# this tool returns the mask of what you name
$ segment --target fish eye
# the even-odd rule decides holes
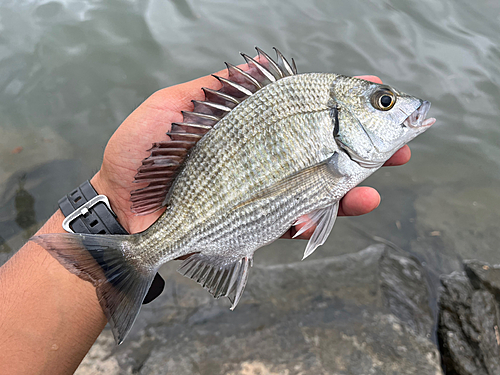
[[[373,93],[370,101],[374,108],[384,111],[390,110],[394,105],[396,101],[396,98],[394,94],[390,89],[386,88],[381,88],[381,89]]]
[[[385,108],[389,107],[392,103],[392,99],[393,100],[389,95],[382,95],[384,96],[380,97],[379,102],[380,106]]]

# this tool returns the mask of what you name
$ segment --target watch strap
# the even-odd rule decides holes
[[[98,195],[88,180],[63,197],[58,202],[59,206],[62,212],[66,217],[63,227],[68,231],[68,228],[75,233],[102,234],[129,234],[118,222],[115,214],[111,209],[109,202],[104,195]]]

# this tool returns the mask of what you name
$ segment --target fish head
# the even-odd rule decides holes
[[[404,145],[429,128],[435,122],[435,118],[425,118],[431,106],[430,102],[409,95],[387,85],[379,84],[355,78],[343,76],[338,76],[334,81],[330,90],[330,97],[331,115],[337,117],[332,119],[335,124],[334,135],[338,145],[355,161],[364,167],[379,167]]]

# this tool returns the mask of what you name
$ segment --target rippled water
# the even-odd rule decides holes
[[[314,258],[358,251],[378,237],[390,241],[423,261],[431,274],[436,275],[459,268],[461,258],[475,258],[500,264],[500,193],[498,188],[500,180],[500,3],[496,1],[394,1],[375,2],[319,0],[315,2],[263,0],[241,2],[176,0],[126,1],[16,1],[2,1],[0,11],[0,264],[6,261],[56,208],[58,199],[98,170],[106,141],[124,118],[155,90],[214,72],[223,68],[223,61],[240,63],[239,50],[252,54],[255,44],[268,51],[275,45],[287,56],[294,57],[300,72],[334,72],[348,75],[375,74],[391,85],[432,102],[431,115],[439,120],[432,129],[411,143],[412,161],[404,167],[382,169],[365,182],[381,191],[382,202],[377,211],[363,217],[339,219],[327,244],[315,253]],[[300,259],[305,243],[298,241],[279,241],[257,253],[256,262],[269,264],[295,261]]]

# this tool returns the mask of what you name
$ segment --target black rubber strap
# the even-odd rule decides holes
[[[99,202],[88,210],[86,214],[79,216],[70,223],[70,228],[76,233],[101,234],[128,234],[128,232],[120,225],[112,211],[103,202]],[[58,202],[59,206],[63,214],[67,216],[98,195],[88,180],[74,190],[62,198]]]
[[[104,202],[98,202],[69,223],[69,227],[76,233],[97,234],[129,234],[119,223],[115,215]],[[74,190],[60,199],[58,204],[62,212],[66,217],[98,195],[88,180]],[[142,304],[147,304],[159,296],[163,290],[165,282],[161,276],[157,273],[149,290]]]

